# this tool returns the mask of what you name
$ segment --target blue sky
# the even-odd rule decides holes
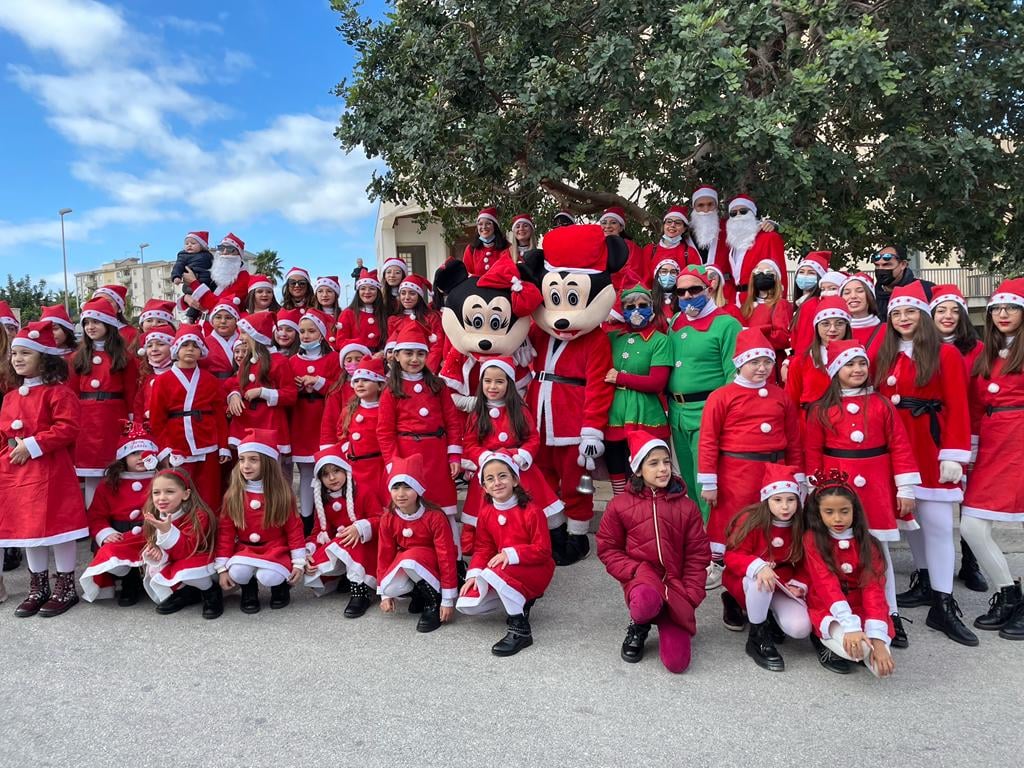
[[[357,256],[373,259],[373,224],[377,207],[364,192],[374,166],[360,151],[345,156],[331,135],[344,104],[330,92],[351,71],[353,56],[335,29],[337,19],[326,0],[177,1],[3,0],[0,4],[0,102],[3,106],[0,152],[5,181],[0,188],[0,278],[28,273],[57,287],[61,266],[59,208],[73,208],[66,220],[69,273],[137,253],[138,243],[149,242],[145,260],[173,259],[187,230],[209,230],[213,241],[232,230],[246,242],[247,250],[276,249],[287,267],[298,264],[317,274],[348,274]],[[384,2],[373,0],[364,9],[378,16]]]

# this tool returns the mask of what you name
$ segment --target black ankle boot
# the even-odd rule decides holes
[[[290,602],[290,585],[286,582],[270,587],[270,602],[269,604],[271,609],[279,609],[287,606]]]
[[[314,526],[314,518],[312,514],[307,516],[301,517],[304,538],[308,538],[312,533]]]
[[[368,609],[371,603],[371,589],[365,584],[351,582],[349,587],[350,597],[347,605],[344,610],[344,616],[347,618],[357,618],[363,616]]]
[[[1020,600],[1016,605],[1012,614],[1007,622],[999,631],[999,637],[1004,639],[1017,641],[1024,640],[1024,600]]]
[[[525,601],[524,606],[523,612],[527,619],[529,619],[531,610],[539,598],[536,598]]]
[[[552,556],[556,566],[565,566],[571,564],[567,557],[568,536],[566,523],[562,523],[560,526],[549,530],[549,534],[552,548]]]
[[[422,594],[418,587],[414,586],[413,590],[408,594],[410,597],[410,602],[408,608],[408,612],[412,614],[418,614],[422,612],[424,604]]]
[[[897,605],[902,608],[919,607],[933,604],[933,594],[927,569],[920,569],[912,572],[908,591],[897,594]]]
[[[812,644],[816,652],[819,662],[825,669],[838,674],[849,674],[853,671],[850,662],[845,659],[838,656],[828,649],[812,630],[810,638]]]
[[[743,630],[746,625],[746,617],[742,608],[733,596],[727,590],[723,590],[721,597],[723,605],[723,612],[722,619],[725,626],[728,630],[738,632]]]
[[[416,627],[417,631],[421,633],[428,633],[438,629],[441,625],[440,614],[440,593],[424,581],[420,581],[417,585],[421,593],[423,601],[423,608]]]
[[[997,631],[1003,628],[1010,619],[1017,605],[1022,599],[1021,583],[1016,581],[1013,585],[1002,588],[991,596],[989,602],[989,609],[987,613],[975,619],[973,623],[974,627],[982,630]]]
[[[566,565],[571,565],[585,558],[590,553],[590,543],[588,534],[568,534],[568,540],[565,553],[566,555]]]
[[[156,606],[156,613],[163,615],[169,615],[177,612],[186,607],[197,604],[202,600],[201,592],[196,588],[188,585],[183,585],[176,590],[165,600]]]
[[[622,644],[620,655],[623,660],[630,663],[636,663],[642,660],[644,653],[644,645],[651,628],[651,624],[638,624],[631,621],[627,628],[626,636]]]
[[[532,632],[528,618],[523,614],[507,616],[507,633],[503,638],[493,645],[491,651],[494,656],[504,657],[515,655],[521,650],[532,645]]]
[[[894,630],[894,635],[891,642],[891,648],[905,649],[909,647],[909,639],[904,625],[904,621],[914,623],[910,620],[895,613],[890,615]]]
[[[787,636],[779,625],[773,612],[769,611],[767,621],[769,635],[775,645],[780,645],[784,643],[787,638]]]
[[[968,629],[961,619],[962,613],[953,595],[934,591],[932,606],[928,613],[926,620],[926,625],[931,628],[942,632],[950,639],[962,645],[973,647],[979,645],[979,641],[976,635]]]
[[[464,560],[460,559],[456,562],[457,574],[457,579],[458,587],[460,590],[466,580],[466,575],[468,571],[468,565]]]
[[[7,547],[4,552],[2,570],[6,572],[17,569],[22,564],[23,558],[23,552],[21,548],[13,547]]]
[[[978,592],[988,592],[989,586],[970,547],[965,540],[961,537],[961,568],[956,576],[968,590]]]
[[[241,591],[241,597],[240,608],[243,613],[250,614],[258,613],[261,609],[259,597],[259,585],[254,576],[248,583],[240,585]]]
[[[134,605],[139,601],[143,589],[143,585],[141,573],[138,568],[131,568],[128,573],[121,580],[121,589],[117,599],[117,604],[122,607],[126,607]]]
[[[205,590],[201,591],[202,603],[202,617],[205,619],[215,619],[221,616],[223,612],[223,592],[218,582],[214,580],[212,586]]]
[[[751,657],[758,666],[770,671],[783,671],[785,665],[782,657],[771,638],[767,621],[759,624],[751,623],[745,648],[747,655]]]

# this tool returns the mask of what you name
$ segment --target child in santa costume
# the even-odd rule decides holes
[[[493,207],[486,207],[479,212],[476,222],[477,236],[473,242],[466,246],[463,256],[463,261],[470,275],[483,275],[503,256],[509,256],[509,244],[500,226],[497,209]]]
[[[737,338],[732,364],[737,371],[733,381],[710,394],[703,412],[700,431],[697,480],[702,489],[700,493],[711,509],[706,529],[711,543],[712,561],[706,585],[709,590],[720,586],[726,548],[726,527],[735,515],[758,500],[766,463],[783,463],[803,467],[803,455],[796,408],[771,378],[775,363],[774,350],[758,329],[744,329]]]
[[[303,520],[305,534],[309,535],[313,525],[313,495],[312,490],[314,455],[319,447],[320,430],[324,415],[326,394],[340,374],[338,356],[334,353],[326,339],[332,319],[317,309],[308,309],[300,321],[300,352],[289,359],[290,366],[297,394],[290,413],[290,428],[292,456],[299,469],[299,510]]]
[[[82,311],[83,336],[72,360],[68,385],[80,401],[80,432],[75,444],[75,465],[78,476],[84,479],[86,503],[88,505],[104,471],[113,460],[120,435],[120,422],[131,419],[130,409],[134,403],[138,382],[138,364],[128,352],[127,344],[117,330],[123,325],[112,312],[110,302],[95,299],[85,304]]]
[[[731,522],[726,533],[728,545],[725,562],[723,602],[725,606],[724,619],[727,629],[742,630],[744,611],[751,626],[745,650],[758,666],[771,671],[784,671],[784,660],[776,647],[776,635],[780,642],[786,637],[801,639],[809,636],[811,627],[805,600],[807,585],[800,579],[804,526],[800,499],[803,473],[788,465],[766,464],[761,482],[760,501],[745,508]]]
[[[304,311],[299,309],[283,309],[276,313],[276,319],[273,323],[273,345],[277,349],[271,349],[272,354],[279,354],[286,357],[291,357],[299,352],[300,347],[299,334],[299,322]]]
[[[213,331],[205,335],[205,344],[209,353],[203,358],[201,367],[215,376],[218,380],[225,381],[232,378],[235,373],[233,354],[233,347],[239,336],[237,328],[241,315],[233,305],[221,303],[215,306],[210,315],[210,324]]]
[[[220,465],[230,460],[223,388],[212,374],[199,368],[198,363],[207,352],[204,339],[198,326],[183,324],[178,330],[171,348],[174,365],[169,373],[157,378],[150,403],[149,423],[158,444],[173,466],[185,465],[203,501],[213,509],[220,504],[221,480]]]
[[[186,269],[191,270],[197,281],[211,290],[216,288],[210,272],[213,265],[213,256],[209,249],[209,232],[196,230],[188,233],[184,239],[183,250],[179,251],[171,271],[171,280],[176,285],[181,285],[183,281],[183,276]],[[186,315],[188,323],[196,324],[201,316],[201,311],[190,307]],[[193,292],[191,285],[184,285],[182,291],[190,296]]]
[[[920,527],[913,518],[915,487],[922,482],[913,452],[902,422],[889,400],[876,392],[870,386],[868,351],[854,340],[833,341],[828,346],[828,373],[832,380],[829,390],[809,409],[805,430],[805,466],[821,468],[826,472],[835,469],[849,474],[865,508],[870,533],[878,541],[885,559],[885,581],[886,597],[894,630],[892,645],[898,648],[908,647],[908,640],[897,606],[894,573],[888,543],[900,539],[900,530],[916,530]]]
[[[456,545],[447,517],[439,507],[425,498],[427,469],[422,458],[427,454],[414,454],[406,458],[395,457],[387,483],[392,502],[379,521],[377,591],[381,598],[381,610],[386,613],[395,611],[395,598],[414,592],[409,611],[422,610],[416,629],[423,633],[434,631],[452,618],[457,591]]]
[[[1024,278],[1004,280],[987,302],[983,348],[975,363],[970,399],[972,441],[976,446],[976,454],[961,508],[961,534],[976,554],[982,568],[997,590],[991,599],[989,612],[973,621],[977,629],[999,632],[1000,637],[1010,640],[1024,640],[1024,606],[1020,581],[1013,579],[1006,557],[992,537],[993,522],[1024,522],[1024,485],[1019,474],[1022,463],[1021,429],[1024,424],[1024,339]]]
[[[443,341],[443,332],[440,314],[429,306],[427,301],[431,286],[427,279],[414,274],[405,278],[401,283],[398,298],[401,308],[401,313],[390,317],[388,321],[388,338],[397,340],[402,329],[412,320],[421,328],[428,345],[427,366],[433,372],[440,371],[442,361]]]
[[[214,282],[213,287],[199,280],[197,275],[187,268],[183,273],[183,281],[186,285],[185,293],[178,303],[178,310],[184,310],[186,306],[199,311],[210,312],[218,303],[229,303],[239,309],[245,300],[249,289],[250,275],[244,268],[245,243],[236,235],[229,232],[218,245],[217,252],[214,257],[210,275]]]
[[[0,497],[6,501],[0,508],[0,548],[24,547],[30,573],[30,592],[14,613],[18,617],[59,615],[79,601],[75,588],[76,540],[88,536],[86,514],[75,473],[73,450],[83,422],[77,393],[65,385],[69,370],[55,342],[51,323],[34,321],[19,331],[11,343],[11,361],[17,388],[5,394],[0,412]],[[57,570],[55,586],[51,596],[47,559],[52,549]]]
[[[18,319],[14,314],[8,302],[0,300],[0,329],[2,329],[9,340],[13,339],[20,329],[20,323]]]
[[[874,361],[884,339],[885,324],[878,317],[877,304],[874,294],[874,278],[866,273],[857,273],[845,278],[840,289],[840,295],[846,303],[851,317],[852,338],[867,350],[869,362]]]
[[[316,510],[316,525],[305,543],[308,553],[305,583],[319,595],[325,592],[325,581],[345,577],[350,598],[344,612],[345,618],[357,618],[364,615],[370,604],[372,591],[377,588],[377,527],[383,507],[370,495],[358,493],[350,464],[343,458],[340,446],[333,446],[316,452],[312,487]]]
[[[274,293],[274,285],[267,276],[258,274],[250,276],[247,288],[247,293],[244,305],[244,313],[253,314],[260,312],[268,312],[275,313],[279,311],[281,307]]]
[[[612,366],[605,375],[605,381],[616,387],[605,432],[605,458],[614,494],[624,493],[629,470],[627,436],[633,429],[642,429],[662,439],[669,439],[669,430],[664,405],[660,396],[666,386],[673,363],[667,336],[659,331],[651,293],[631,272],[623,280],[620,295],[623,323],[608,332],[611,347]]]
[[[247,346],[250,357],[243,360],[228,396],[228,410],[231,416],[229,443],[237,447],[243,434],[252,429],[269,430],[275,433],[274,447],[279,454],[291,455],[291,449],[287,410],[296,402],[298,392],[288,360],[283,355],[271,354],[273,318],[268,312],[242,318],[239,322],[240,336]]]
[[[861,662],[877,677],[888,677],[895,667],[889,648],[893,631],[884,592],[884,559],[877,540],[870,535],[866,516],[858,495],[850,485],[846,474],[833,470],[811,479],[814,489],[808,499],[806,532],[803,539],[805,580],[807,584],[807,604],[814,633],[812,637],[821,664],[830,671],[845,675],[851,671],[848,661]]]
[[[468,489],[462,513],[462,549],[467,555],[474,551],[474,528],[478,523],[479,512],[484,502],[484,493],[478,478],[482,457],[497,452],[508,457],[517,466],[517,477],[524,490],[545,515],[547,529],[565,524],[564,505],[557,497],[534,462],[540,447],[540,439],[534,419],[515,386],[516,365],[510,357],[485,358],[480,364],[480,382],[477,390],[474,409],[467,419],[464,437],[463,465],[475,474]]]
[[[922,482],[915,487],[915,516],[921,529],[907,532],[916,568],[909,590],[896,596],[900,607],[932,605],[925,623],[961,645],[978,646],[978,639],[960,620],[960,610],[953,596],[954,547],[953,528],[954,506],[964,499],[961,484],[964,466],[970,459],[970,420],[966,395],[967,379],[960,354],[954,346],[943,343],[931,318],[929,304],[921,281],[894,288],[889,300],[886,336],[876,362],[875,380],[878,390],[894,404],[907,432]]]
[[[158,472],[150,484],[150,493],[143,510],[145,546],[141,555],[146,564],[146,573],[143,583],[147,593],[157,604],[156,613],[169,616],[188,606],[202,603],[202,618],[215,620],[223,613],[223,598],[220,585],[213,579],[212,555],[215,539],[213,513],[200,497],[189,474],[183,469],[168,468]]]
[[[128,289],[122,285],[113,284],[101,286],[94,291],[89,301],[100,300],[106,303],[105,313],[114,315],[119,325],[117,329],[125,344],[126,348],[131,346],[138,336],[138,329],[132,326],[125,315]]]
[[[331,320],[331,326],[336,321],[340,313],[339,300],[341,293],[341,286],[337,276],[318,276],[313,285],[313,300],[309,307],[320,311]]]
[[[343,310],[337,320],[335,348],[339,348],[349,341],[355,341],[367,347],[373,352],[380,351],[386,339],[388,315],[381,284],[377,277],[376,271],[369,271],[364,268],[355,282],[356,295],[350,306]]]
[[[688,209],[684,206],[675,205],[670,207],[663,217],[662,234],[657,243],[650,243],[642,249],[643,256],[641,264],[643,271],[636,274],[657,276],[662,265],[666,262],[676,265],[676,270],[688,265],[702,265],[702,259],[696,248],[690,243],[687,230],[689,226]],[[619,283],[621,288],[627,287],[627,283],[620,278]]]
[[[149,430],[137,423],[126,423],[123,437],[117,450],[115,462],[109,466],[88,510],[90,535],[98,548],[91,562],[80,578],[84,599],[91,602],[101,598],[114,598],[116,582],[120,582],[119,606],[131,606],[138,602],[143,590],[142,575],[138,569],[143,565],[142,551],[147,542],[143,532],[142,510],[150,492],[149,486],[156,468],[158,447],[152,440]]]
[[[382,266],[382,290],[388,317],[402,312],[401,306],[398,300],[399,286],[410,272],[409,266],[402,258],[393,257],[385,260]]]
[[[479,458],[478,480],[487,495],[478,516],[476,545],[466,580],[456,604],[457,610],[470,615],[486,613],[501,609],[507,613],[507,634],[490,649],[495,656],[512,656],[533,643],[529,618],[530,610],[550,584],[554,571],[548,527],[544,512],[529,496],[519,483],[520,466],[508,454],[487,452]]]
[[[140,379],[132,411],[139,420],[149,422],[153,389],[158,377],[167,373],[172,368],[171,347],[174,341],[176,331],[169,325],[157,325],[142,333],[139,338],[140,346],[138,353],[142,358],[139,368]]]
[[[623,660],[634,664],[643,658],[644,645],[652,623],[658,624],[659,650],[663,664],[673,673],[683,672],[690,664],[692,638],[696,631],[695,611],[705,597],[705,577],[710,558],[709,543],[697,505],[685,495],[685,489],[680,479],[672,476],[672,465],[667,443],[638,429],[629,435],[632,474],[626,493],[615,497],[608,503],[597,534],[597,551],[609,574],[621,583],[631,619],[621,651]]]
[[[751,289],[741,307],[742,322],[745,327],[758,329],[770,343],[776,354],[776,366],[772,379],[779,384],[778,372],[786,357],[786,351],[790,346],[790,327],[792,323],[792,307],[785,295],[778,266],[773,260],[763,260],[754,267]]]
[[[157,299],[149,299],[138,316],[140,335],[159,325],[169,325],[176,328],[177,322],[174,316],[174,302]]]
[[[74,324],[71,320],[65,307],[61,305],[42,306],[40,321],[52,323],[56,346],[62,350],[62,356],[69,360],[77,347]]]
[[[792,301],[793,315],[791,322],[791,348],[793,357],[800,357],[811,345],[815,337],[813,320],[820,297],[820,280],[829,270],[829,265],[832,255],[832,251],[811,251],[797,265]]]
[[[274,430],[254,429],[244,433],[238,446],[238,460],[223,500],[217,531],[214,563],[223,590],[241,586],[241,611],[248,614],[260,612],[259,585],[271,588],[270,608],[275,609],[286,607],[290,601],[290,588],[304,578],[307,553],[290,483],[286,479],[278,462],[277,435]]]
[[[802,430],[809,406],[820,399],[829,387],[831,380],[827,372],[827,345],[835,341],[853,338],[850,327],[851,319],[845,301],[838,296],[827,296],[819,300],[813,319],[815,341],[798,357],[790,358],[785,381],[785,389],[789,398],[800,410],[800,424]]]

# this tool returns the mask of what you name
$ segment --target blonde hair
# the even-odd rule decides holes
[[[269,528],[279,527],[285,524],[292,515],[296,514],[294,494],[290,485],[286,480],[279,464],[276,460],[259,453],[264,497],[263,514],[263,526]],[[231,473],[229,486],[223,500],[222,509],[236,526],[243,527],[245,523],[246,504],[244,498],[246,481],[240,470],[240,465],[236,465]]]

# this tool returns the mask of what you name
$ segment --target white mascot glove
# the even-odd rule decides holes
[[[512,354],[513,360],[519,365],[526,368],[530,363],[538,354],[528,339],[526,339]]]
[[[585,466],[585,460],[591,460],[589,469],[593,469],[593,459],[600,457],[604,454],[603,434],[601,431],[591,428],[584,427],[580,434],[579,455],[578,463],[580,467]]]
[[[962,466],[959,462],[949,461],[940,461],[939,467],[940,471],[939,478],[940,483],[959,483],[963,476],[963,470]]]
[[[471,413],[475,406],[477,399],[475,396],[466,396],[455,393],[451,395],[454,404],[458,410],[462,412]]]

